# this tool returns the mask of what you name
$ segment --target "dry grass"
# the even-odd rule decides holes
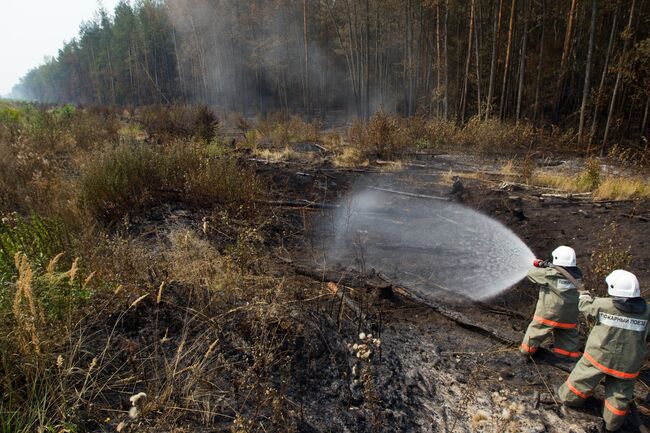
[[[334,167],[363,167],[369,165],[369,161],[367,156],[359,148],[349,146],[344,148],[336,154],[333,160]]]
[[[286,146],[282,149],[255,149],[252,154],[258,158],[266,160],[272,162],[289,161],[302,160],[309,160],[310,158],[308,153],[300,153],[295,151],[288,146]]]
[[[541,132],[530,128],[473,121],[461,130],[451,122],[403,118],[380,112],[367,124],[356,122],[346,131],[322,135],[320,123],[273,114],[253,124],[239,115],[233,120],[246,135],[237,145],[244,157],[221,144],[217,122],[209,111],[192,107],[156,107],[136,110],[135,114],[67,108],[34,113],[8,110],[0,118],[0,209],[42,213],[49,209],[66,222],[61,232],[73,235],[73,242],[54,242],[50,225],[26,224],[21,232],[12,221],[0,227],[0,241],[9,260],[1,260],[0,292],[5,320],[0,328],[0,376],[3,392],[0,402],[0,431],[115,431],[119,424],[123,432],[170,430],[171,426],[199,424],[214,431],[295,431],[301,401],[317,401],[321,390],[297,383],[298,371],[305,383],[338,382],[348,374],[349,361],[333,324],[311,302],[322,297],[318,286],[293,276],[270,259],[263,228],[255,225],[251,214],[240,211],[255,202],[261,189],[257,178],[243,161],[251,154],[270,160],[309,160],[313,154],[294,152],[292,144],[308,141],[324,143],[337,166],[368,165],[373,158],[398,159],[413,149],[440,149],[482,151],[521,149],[544,140]],[[200,211],[206,215],[202,232],[198,219],[156,228],[154,236],[139,236],[131,223],[152,207],[165,202]],[[630,193],[628,187],[600,177],[598,188],[610,194],[638,194],[647,184]],[[369,405],[374,403],[371,368],[360,376]],[[128,403],[128,397],[147,393],[136,405]],[[521,169],[511,164],[508,172]],[[391,169],[402,168],[397,160]]]
[[[235,157],[227,154],[214,156],[209,153],[206,147],[198,144],[182,142],[173,142],[168,145],[155,148],[144,145],[128,146],[124,145],[114,149],[109,149],[88,164],[80,181],[79,192],[81,206],[101,221],[113,221],[118,220],[129,214],[136,213],[164,201],[180,201],[194,206],[207,207],[221,205],[234,207],[251,206],[260,189],[255,175],[245,167],[239,166]]]
[[[132,266],[147,268],[148,279],[120,292],[121,301],[113,295],[107,304],[97,299],[91,316],[83,318],[75,308],[68,311],[75,320],[58,321],[43,313],[44,301],[38,297],[38,284],[60,281],[87,284],[95,279],[89,274],[80,275],[76,261],[67,271],[58,271],[62,256],[56,255],[41,273],[22,255],[17,255],[18,277],[12,308],[11,329],[6,322],[0,331],[0,369],[4,394],[0,402],[0,429],[15,432],[83,430],[83,423],[91,419],[112,431],[120,424],[122,431],[142,431],[142,419],[154,431],[189,422],[225,429],[239,425],[274,427],[290,431],[292,423],[286,394],[289,387],[293,387],[289,367],[295,363],[296,351],[310,350],[311,341],[296,347],[297,338],[304,342],[303,333],[312,321],[303,308],[305,289],[284,279],[250,271],[250,258],[247,251],[258,250],[260,239],[256,227],[248,227],[233,248],[221,254],[201,233],[186,229],[172,231],[168,238],[142,252],[151,256],[151,261],[136,253],[138,262],[113,271],[116,278]],[[119,400],[141,392],[147,394],[126,413]],[[164,280],[146,284],[152,274],[164,276]],[[123,243],[125,251],[136,251],[135,245]],[[124,262],[111,262],[104,266],[124,266]],[[314,354],[324,350],[317,344]]]
[[[81,343],[73,329],[77,329],[78,319],[75,315],[76,294],[71,289],[75,286],[88,286],[93,276],[80,277],[76,260],[68,271],[57,270],[61,256],[57,255],[49,262],[46,273],[31,262],[25,254],[18,253],[14,256],[17,276],[12,292],[12,285],[1,284],[3,296],[11,298],[11,315],[7,315],[0,332],[0,375],[3,385],[3,395],[0,401],[0,430],[24,433],[36,431],[57,431],[75,428],[78,418],[79,402],[86,398],[88,390],[95,385],[90,374],[98,362],[87,364],[81,351]],[[63,304],[59,304],[53,297],[59,297]],[[4,293],[7,287],[11,293]]]
[[[300,116],[292,116],[290,117],[283,113],[275,112],[260,117],[257,121],[255,127],[257,145],[264,144],[273,148],[283,148],[293,143],[304,142],[316,142],[320,141],[321,130],[322,126],[319,121],[304,121]]]
[[[513,159],[510,159],[501,167],[500,172],[504,175],[508,176],[517,174],[516,169],[515,163]]]
[[[474,117],[463,127],[455,132],[454,141],[457,147],[475,149],[481,152],[499,153],[505,151],[523,150],[528,148],[538,140],[540,140],[540,132],[535,129],[532,125],[524,123],[517,125],[507,123],[503,123],[495,119],[489,119],[486,122]]]
[[[359,121],[353,122],[348,128],[345,139],[348,144],[370,158],[389,159],[398,159],[408,152],[415,150],[434,150],[457,152],[468,152],[495,155],[519,153],[524,154],[535,148],[547,150],[561,149],[566,150],[569,146],[571,136],[556,129],[546,131],[524,122],[519,124],[503,123],[493,119],[483,121],[474,117],[464,126],[458,127],[455,122],[436,119],[427,119],[416,117],[406,119],[395,115],[380,111],[375,113],[367,124]]]
[[[646,198],[650,197],[650,180],[640,177],[624,177],[608,176],[601,180],[596,188],[592,190],[592,185],[587,182],[580,176],[559,173],[543,172],[535,172],[532,183],[536,185],[553,188],[563,191],[580,193],[581,192],[593,192],[594,198],[601,199],[617,200]]]
[[[572,192],[585,192],[587,189],[580,188],[576,176],[567,174],[541,171],[536,171],[533,176],[531,183],[535,185],[552,188],[563,191]]]
[[[215,137],[220,124],[216,115],[207,105],[163,105],[142,107],[136,110],[134,114],[135,119],[142,125],[149,136],[157,140],[194,139],[209,142]]]
[[[601,199],[613,199],[618,200],[634,198],[646,198],[650,197],[650,180],[642,178],[636,178],[606,177],[600,184],[598,188],[595,192],[595,197]]]

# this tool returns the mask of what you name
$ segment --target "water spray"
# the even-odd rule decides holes
[[[341,202],[333,221],[333,239],[327,251],[328,262],[354,266],[363,273],[372,270],[383,273],[392,280],[426,296],[442,298],[467,297],[478,300],[483,300],[496,296],[522,279],[535,258],[529,248],[510,230],[502,224],[468,207],[432,196],[408,193],[399,195],[393,190],[362,187],[356,189]]]

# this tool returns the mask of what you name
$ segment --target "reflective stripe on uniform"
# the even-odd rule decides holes
[[[624,410],[617,409],[606,400],[605,400],[604,404],[607,409],[612,413],[615,415],[620,416],[625,416],[628,412],[627,408]]]
[[[610,327],[614,327],[627,330],[639,332],[645,332],[646,330],[648,321],[646,320],[633,318],[600,312],[599,315],[599,319],[600,323]]]
[[[568,280],[564,279],[558,279],[557,282],[557,287],[561,289],[574,289],[576,288],[575,285]]]
[[[537,321],[539,323],[550,326],[556,328],[567,329],[571,329],[576,328],[577,324],[575,323],[565,323],[553,321],[539,316],[534,316],[533,320]]]
[[[536,347],[532,347],[523,342],[521,344],[521,348],[526,352],[530,354],[534,353],[536,352],[538,348]]]
[[[591,356],[585,351],[584,355],[586,359],[590,361],[593,365],[603,372],[605,373],[621,379],[634,379],[639,376],[639,372],[633,373],[622,372],[617,370],[611,369],[603,365],[598,362]]]
[[[571,391],[576,395],[581,398],[585,399],[589,397],[589,394],[587,393],[583,393],[578,390],[570,383],[569,379],[567,379],[566,384],[570,391]]]
[[[562,349],[558,348],[554,348],[551,350],[555,353],[573,358],[577,358],[581,356],[581,352],[572,352]]]

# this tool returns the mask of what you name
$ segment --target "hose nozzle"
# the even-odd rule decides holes
[[[547,261],[540,259],[534,259],[533,262],[533,266],[539,268],[546,268],[551,266],[551,263]]]

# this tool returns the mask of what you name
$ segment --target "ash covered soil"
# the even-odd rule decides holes
[[[311,410],[305,411],[303,431],[514,432],[601,432],[599,392],[582,410],[564,410],[557,403],[554,389],[566,379],[567,373],[543,358],[527,364],[520,359],[517,348],[467,326],[462,326],[423,304],[404,297],[374,275],[382,270],[370,270],[366,276],[355,275],[355,266],[324,265],[320,218],[328,218],[331,210],[305,209],[284,209],[285,217],[300,229],[282,237],[281,253],[287,272],[304,269],[315,278],[323,272],[322,285],[338,291],[339,297],[334,296],[328,311],[340,330],[339,342],[349,352],[346,357],[350,378],[330,380],[323,374],[317,400],[307,403]],[[484,163],[464,157],[441,156],[395,171],[368,173],[288,166],[261,167],[269,176],[277,199],[300,197],[315,203],[331,203],[345,194],[359,177],[372,176],[372,184],[415,193],[440,196],[448,194],[451,189],[446,174],[451,169],[460,176],[464,189],[461,199],[465,204],[498,220],[515,232],[539,257],[546,258],[557,245],[566,244],[575,246],[582,269],[589,273],[591,253],[602,244],[602,236],[615,222],[621,244],[630,246],[633,258],[631,267],[638,276],[642,287],[650,287],[650,254],[647,247],[650,207],[649,201],[624,201],[620,202],[542,197],[543,191],[509,182]],[[486,303],[453,302],[441,295],[440,300],[469,321],[516,341],[522,336],[534,309],[538,294],[534,287],[524,281]],[[637,432],[639,422],[650,425],[647,382],[650,378],[650,364],[646,366],[637,385],[638,419],[630,419],[622,431]],[[372,353],[369,359],[359,358],[354,345],[369,345]],[[381,340],[379,347],[358,338],[359,331]],[[480,181],[470,174],[484,172]]]
[[[354,264],[327,264],[323,259],[328,234],[323,232],[323,221],[333,217],[333,206],[362,178],[372,178],[372,184],[420,194],[447,196],[452,187],[447,177],[450,169],[461,176],[464,192],[454,198],[502,222],[524,240],[538,257],[547,257],[558,244],[574,245],[585,271],[602,234],[615,221],[621,243],[631,246],[632,266],[643,287],[650,287],[650,252],[647,248],[650,205],[648,201],[602,202],[541,197],[541,191],[510,183],[484,162],[466,157],[437,156],[396,171],[374,165],[361,169],[342,169],[315,163],[267,163],[255,161],[257,173],[269,189],[264,224],[257,244],[255,273],[278,284],[277,290],[261,294],[252,302],[223,311],[209,305],[190,322],[183,318],[195,314],[195,306],[189,305],[181,284],[165,286],[164,302],[156,303],[157,279],[150,296],[125,312],[96,323],[88,332],[98,335],[95,351],[102,350],[106,341],[116,341],[109,386],[99,401],[88,407],[86,431],[104,431],[105,420],[111,418],[109,432],[129,407],[128,396],[143,389],[160,391],[143,418],[128,422],[125,431],[213,432],[218,431],[373,432],[523,432],[576,433],[601,431],[601,401],[592,398],[584,409],[565,411],[557,404],[554,389],[566,379],[568,373],[543,359],[524,364],[516,347],[534,311],[537,290],[524,281],[486,303],[456,302],[445,295],[421,298],[382,276],[381,269],[368,270],[363,275]],[[209,216],[180,208],[167,208],[133,223],[142,241],[165,239],[172,227],[185,227],[201,234],[202,222],[211,221],[204,240],[220,251],[239,235]],[[638,432],[638,421],[650,424],[650,400],[646,383],[650,383],[650,367],[647,363],[636,386],[638,420],[630,420],[621,432]],[[163,355],[175,362],[168,384],[154,374]],[[176,410],[181,404],[196,407],[191,411]],[[148,364],[141,372],[137,362],[144,358]],[[180,359],[177,355],[190,348],[191,354]],[[106,330],[119,336],[112,340]],[[474,174],[484,172],[479,181]]]

